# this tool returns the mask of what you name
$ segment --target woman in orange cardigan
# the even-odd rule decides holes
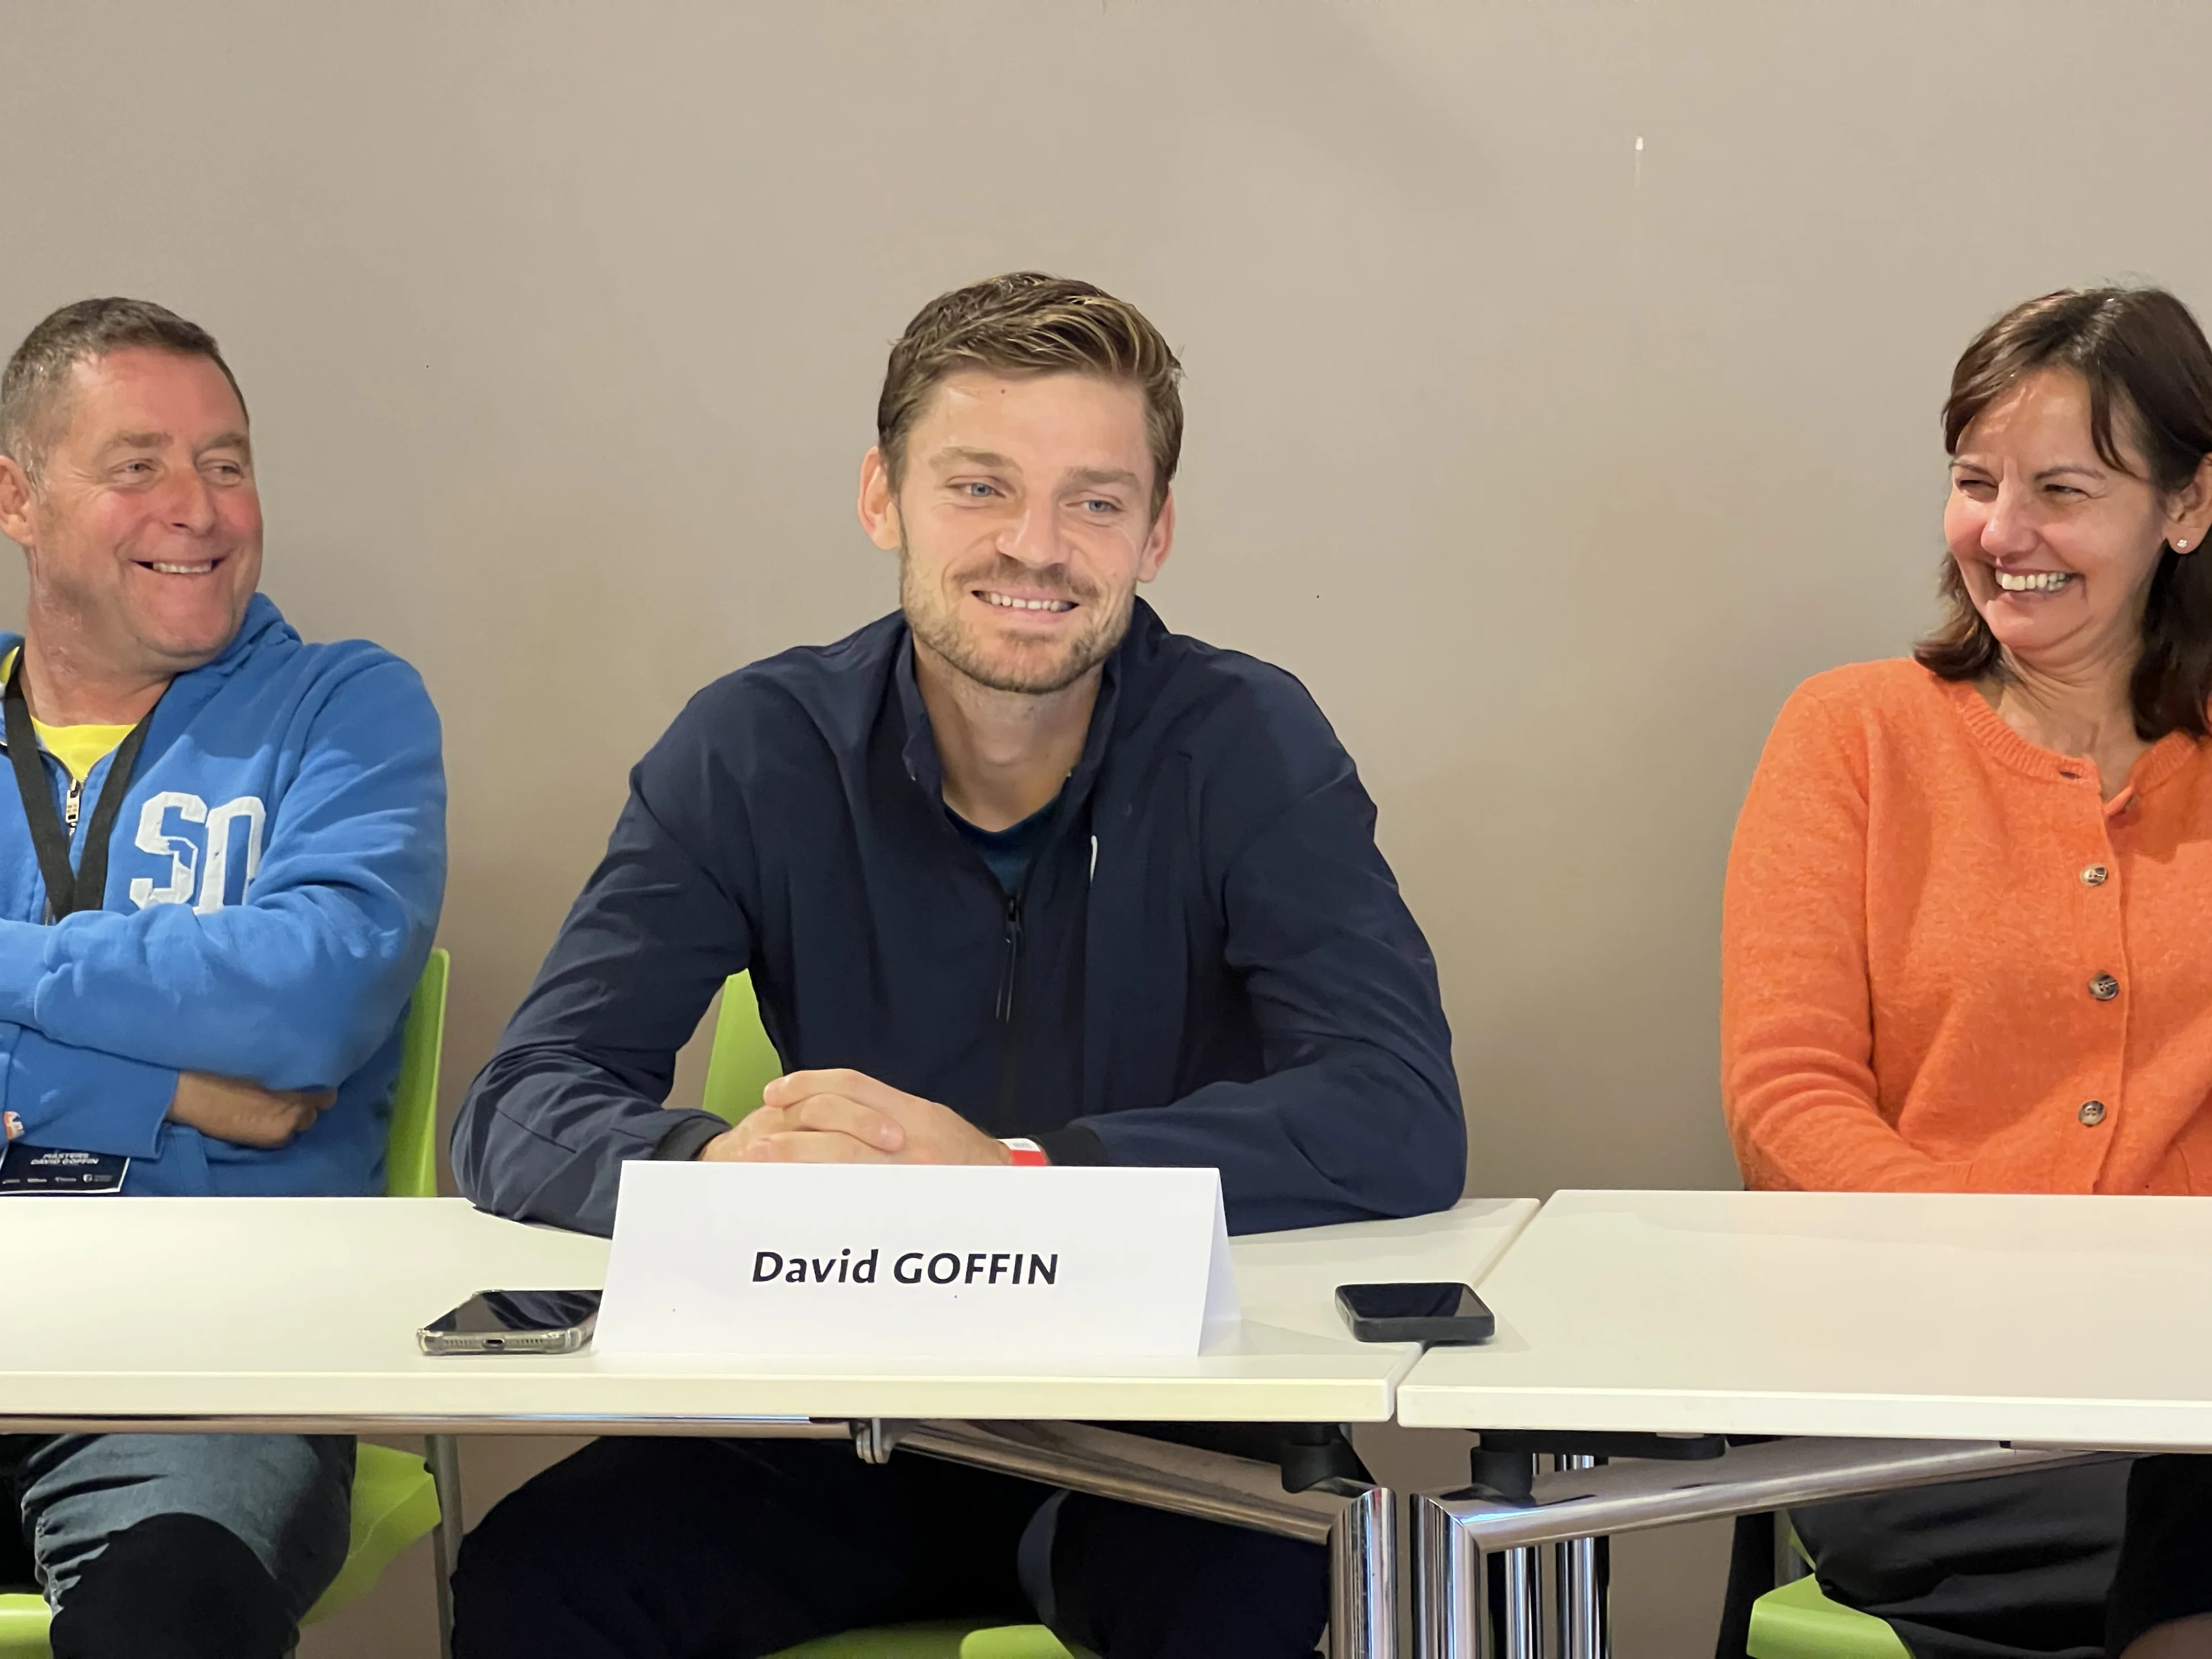
[[[2212,525],[2212,349],[2185,307],[2163,291],[2106,289],[2045,295],[2000,318],[1961,356],[1943,416],[1952,483],[1945,510],[1944,623],[1910,659],[1837,669],[1799,687],[1778,720],[1747,799],[1730,856],[1723,920],[1723,1045],[1724,1108],[1739,1159],[1753,1187],[1870,1190],[2212,1194],[2212,559],[2197,555]],[[2029,1483],[2024,1506],[1991,1515],[2008,1483],[1992,1483],[1960,1533],[1963,1487],[1808,1512],[1809,1538],[1836,1522],[1821,1571],[1892,1619],[1917,1655],[2212,1653],[2212,1534],[2189,1532],[2212,1517],[2192,1459],[2137,1464],[2127,1550],[2104,1644],[2078,1641],[2057,1601],[2081,1602],[2112,1569],[2083,1489]],[[2057,1543],[2035,1496],[2082,1525]],[[2021,1597],[2036,1603],[2033,1646],[2021,1645]],[[1948,1552],[1972,1565],[1933,1577],[1923,1569]]]

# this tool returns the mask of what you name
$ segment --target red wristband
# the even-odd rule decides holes
[[[1004,1139],[1001,1143],[1010,1150],[1012,1164],[1018,1167],[1042,1167],[1049,1165],[1050,1160],[1042,1147],[1035,1140],[1024,1138]]]

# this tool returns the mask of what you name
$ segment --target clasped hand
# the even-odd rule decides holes
[[[708,1142],[699,1155],[702,1160],[812,1163],[893,1163],[941,1164],[1007,1164],[1012,1156],[1005,1146],[944,1105],[904,1092],[855,1070],[836,1069],[793,1073],[767,1085],[762,1105],[731,1129]]]

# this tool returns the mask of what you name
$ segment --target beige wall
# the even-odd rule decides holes
[[[1692,3],[1339,0],[847,0],[846,3],[105,4],[0,0],[0,337],[90,291],[156,296],[216,330],[252,398],[270,527],[267,586],[309,636],[369,634],[420,665],[447,720],[454,863],[443,937],[457,958],[447,1104],[483,1057],[605,837],[629,763],[700,683],[773,648],[836,637],[891,605],[890,571],[853,526],[849,498],[885,343],[933,292],[1015,264],[1084,274],[1141,302],[1185,354],[1190,415],[1179,553],[1152,595],[1174,625],[1282,662],[1308,681],[1364,766],[1389,854],[1438,953],[1469,1107],[1476,1191],[1733,1181],[1714,1102],[1715,911],[1729,824],[1766,723],[1790,684],[1835,661],[1898,652],[1928,614],[1942,479],[1934,414],[1954,352],[1996,308],[2058,283],[2140,272],[2212,302],[2204,75],[2212,9],[2137,0]]]

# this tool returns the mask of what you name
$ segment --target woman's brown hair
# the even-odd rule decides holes
[[[1963,434],[1977,418],[2027,377],[2051,369],[2079,374],[2089,389],[2091,434],[2099,457],[2118,471],[2135,475],[2119,451],[2118,422],[2144,459],[2153,487],[2169,495],[2187,486],[2212,448],[2212,347],[2190,311],[2170,293],[2154,288],[2104,288],[2059,291],[2025,302],[2004,314],[1977,337],[1957,362],[1942,416],[1947,453],[1955,455]],[[2137,735],[2148,743],[2178,729],[2200,739],[2212,734],[2206,711],[2212,696],[2212,564],[2206,556],[2179,554],[2163,547],[2152,579],[2142,625],[2142,654],[2130,678],[2130,696]],[[1915,650],[1916,659],[1943,679],[1968,681],[2002,671],[2001,647],[1972,603],[1955,561],[1946,557],[1941,588],[1948,615]]]

